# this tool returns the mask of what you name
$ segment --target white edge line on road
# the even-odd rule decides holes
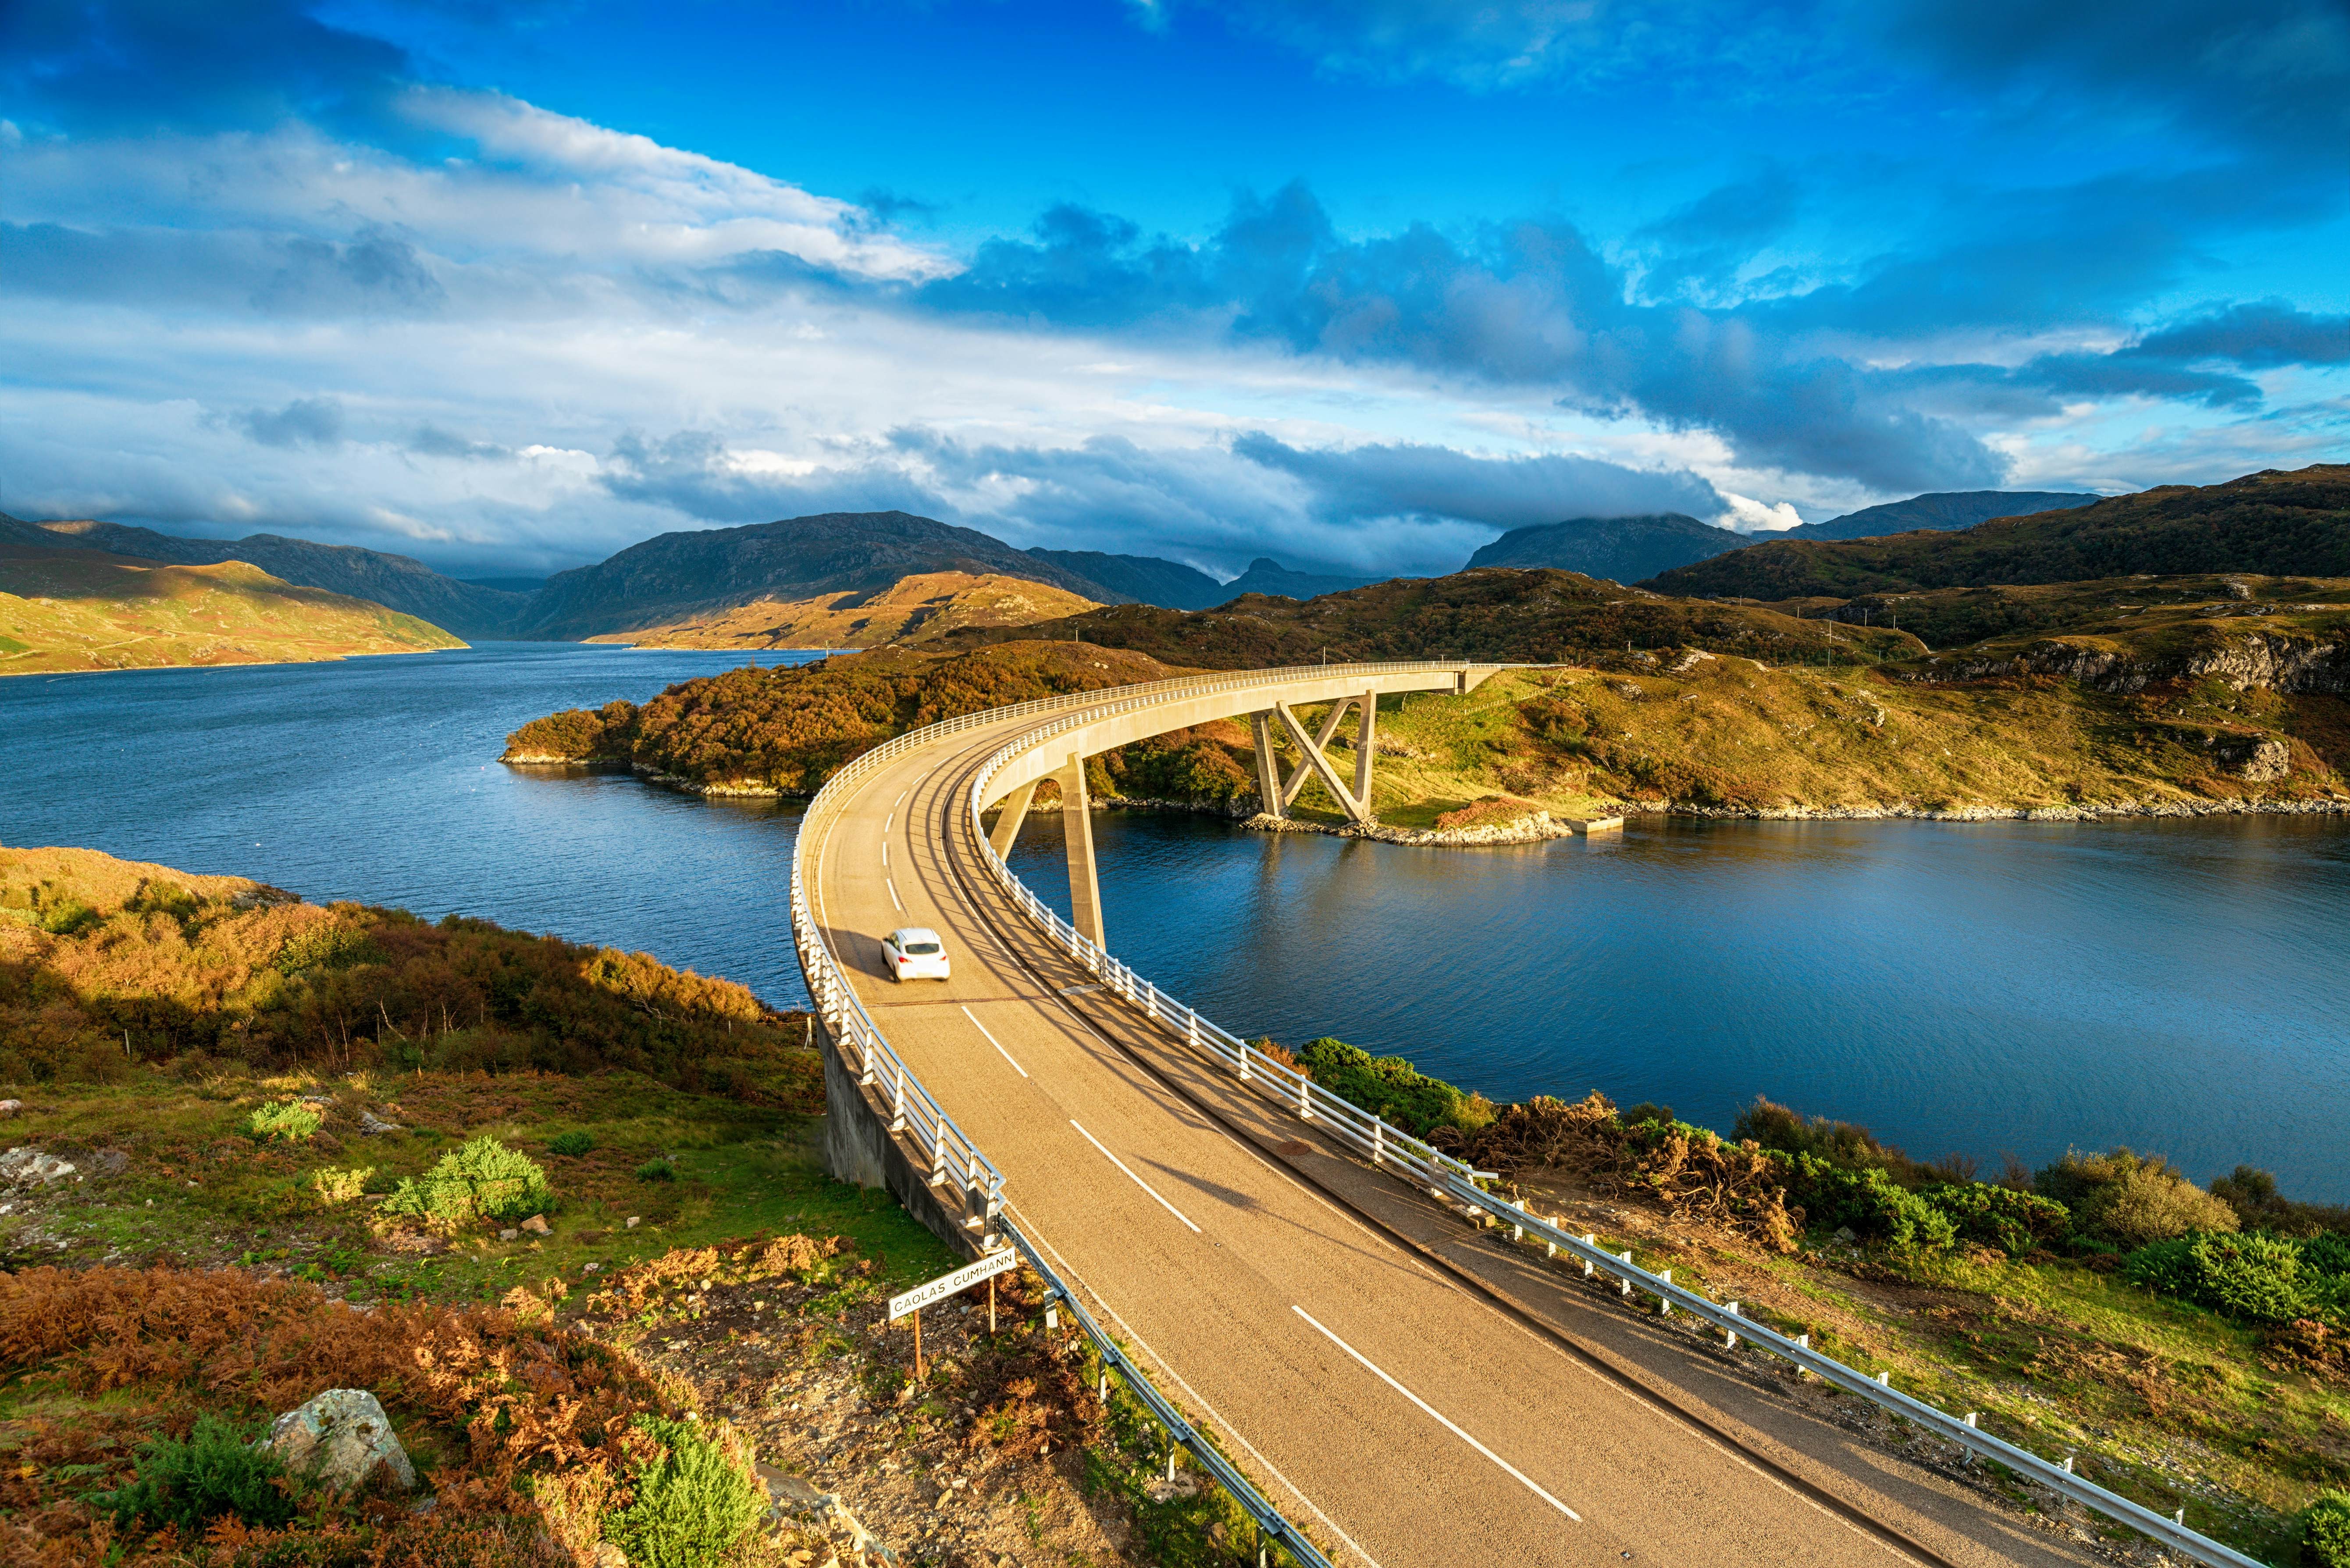
[[[892,900],[893,905],[900,914],[904,913],[904,907],[900,901],[894,886],[894,880],[885,877],[885,882]]]
[[[1201,1228],[1155,1190],[1073,1117],[1070,1123],[1092,1145],[1163,1208],[1195,1233],[1201,1233]]]
[[[1013,1068],[1025,1080],[1029,1075],[978,1019],[972,1012],[969,1006],[965,1005],[961,1008],[966,1016]]]
[[[881,862],[886,869],[889,865],[889,846],[886,837],[881,846]]]
[[[885,816],[884,829],[885,836],[891,829],[894,819],[894,811]]]
[[[1062,1272],[1080,1285],[1132,1345],[1139,1348],[1191,1399],[1284,1488],[1369,1568],[1380,1568],[1380,1564],[1339,1526],[1326,1512],[1193,1387],[1148,1341],[1142,1338],[1043,1233],[1041,1227],[1015,1204],[1007,1201],[1006,1207],[1033,1240],[1052,1254]]]
[[[1293,1304],[1293,1312],[1362,1366],[1421,1410],[1565,1516],[1577,1522],[1583,1522],[1582,1517],[1543,1488],[1417,1396],[1305,1311],[1304,1307]]]

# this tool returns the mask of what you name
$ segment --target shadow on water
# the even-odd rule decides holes
[[[2126,1143],[2170,1154],[2200,1179],[2244,1159],[2272,1168],[2296,1197],[2350,1199],[2343,1127],[2350,1094],[2350,819],[2279,817],[2104,824],[1659,823],[1609,839],[1471,851],[1419,850],[1314,836],[1251,835],[1209,818],[1122,812],[1097,819],[1111,945],[1143,973],[1233,1029],[1295,1044],[1328,1033],[1504,1099],[1543,1092],[1657,1101],[1722,1130],[1756,1093],[1868,1125],[1916,1154],[2050,1158],[2066,1147]],[[0,680],[0,733],[11,742],[0,843],[80,845],[192,870],[248,874],[306,894],[470,915],[627,949],[743,981],[779,1006],[804,1001],[786,921],[796,802],[707,801],[643,785],[622,772],[514,770],[496,763],[506,732],[546,711],[650,695],[690,676],[813,656],[649,652],[556,644],[489,644],[464,651],[322,664]],[[1032,818],[1014,853],[1024,877],[1066,912],[1058,820]]]

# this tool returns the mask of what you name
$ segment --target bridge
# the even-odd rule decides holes
[[[1186,679],[1047,700],[959,718],[893,740],[843,768],[808,807],[795,856],[792,912],[801,960],[826,1034],[828,1164],[843,1179],[888,1187],[933,1230],[969,1253],[1018,1245],[1185,1447],[1305,1561],[1375,1565],[2055,1563],[2102,1562],[2072,1540],[1986,1506],[1949,1470],[1950,1451],[1988,1457],[2207,1563],[2250,1563],[2224,1546],[1892,1388],[1493,1194],[1488,1179],[1260,1054],[1118,962],[1101,911],[1083,763],[1109,747],[1220,719],[1247,718],[1256,734],[1260,799],[1284,811],[1311,774],[1352,817],[1368,816],[1378,697],[1469,691],[1502,667],[1454,661],[1302,668]],[[1772,1367],[1787,1362],[1949,1441],[1942,1459],[1905,1459],[1786,1396]],[[1002,858],[1045,779],[1059,782],[1074,918],[1066,921],[1014,878]],[[954,961],[952,981],[900,987],[885,976],[879,939],[912,924],[939,929]],[[1350,714],[1356,725],[1350,774],[1325,750]]]

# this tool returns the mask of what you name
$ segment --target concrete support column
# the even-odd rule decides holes
[[[1259,795],[1263,811],[1276,817],[1286,817],[1286,796],[1279,778],[1278,765],[1274,755],[1270,711],[1261,711],[1251,713]]]
[[[1342,722],[1351,699],[1342,699],[1331,705],[1313,739],[1315,749],[1326,747]],[[1283,799],[1284,806],[1294,804],[1311,769],[1311,763],[1302,757],[1284,787]]]
[[[989,835],[989,843],[999,858],[1006,857],[1023,823],[1036,786],[1036,780],[1018,787],[1002,802],[998,822]]]
[[[1072,921],[1078,932],[1099,948],[1106,947],[1092,834],[1084,754],[1073,752],[1056,776],[1061,788],[1064,833],[1071,897]]]
[[[1360,719],[1356,742],[1355,794],[1367,815],[1370,808],[1377,705],[1377,692],[1369,690],[1359,699]]]
[[[1355,797],[1339,778],[1325,753],[1313,742],[1313,738],[1285,703],[1275,702],[1274,712],[1293,742],[1303,753],[1306,762],[1321,778],[1326,789],[1352,821],[1362,824],[1368,821],[1367,805]]]

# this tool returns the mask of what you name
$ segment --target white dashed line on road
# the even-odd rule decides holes
[[[1201,1228],[1166,1199],[1133,1171],[1072,1117],[1071,1124],[1092,1145],[1157,1202],[1195,1233],[1201,1233]]]
[[[978,1019],[971,1012],[967,1005],[962,1008],[966,1016],[1003,1058],[1024,1078],[1030,1076]]]
[[[1338,1347],[1421,1410],[1569,1519],[1582,1523],[1582,1517],[1434,1408],[1298,1306],[1292,1304],[1294,1312]]]
[[[886,840],[881,844],[881,861],[886,869],[889,865],[889,846]]]
[[[885,885],[888,888],[894,906],[901,915],[904,911],[904,907],[900,901],[894,887],[894,880],[885,877]]]

